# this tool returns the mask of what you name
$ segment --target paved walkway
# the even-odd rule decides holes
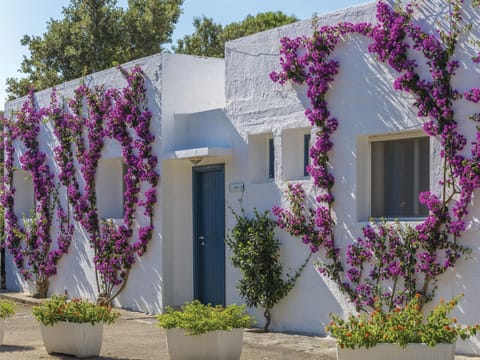
[[[104,327],[104,339],[100,359],[115,359],[119,360],[136,359],[148,360],[153,359],[163,359],[168,360],[168,351],[166,345],[165,331],[155,326],[155,317],[136,312],[120,310],[121,316],[115,325]],[[294,360],[314,359],[319,360],[335,360],[335,340],[328,337],[315,337],[276,333],[265,334],[254,330],[246,330],[244,337],[244,345],[241,360],[273,360],[277,359]],[[11,360],[62,359],[72,359],[72,357],[57,355],[48,355],[44,348],[38,324],[31,313],[32,305],[39,301],[21,294],[0,292],[0,298],[7,298],[17,302],[17,314],[7,321],[5,333],[4,345],[0,347],[0,359]],[[480,360],[480,357],[469,357],[457,356],[455,360]]]

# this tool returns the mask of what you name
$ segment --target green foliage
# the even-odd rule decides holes
[[[294,22],[299,20],[294,16],[288,16],[281,12],[267,12],[265,13],[260,13],[255,16],[249,15],[242,21],[229,24],[224,27],[220,24],[214,22],[212,18],[208,18],[204,16],[194,18],[193,23],[195,30],[193,34],[184,36],[184,38],[177,40],[177,46],[172,49],[177,53],[224,58],[224,52],[225,42],[280,26]]]
[[[24,36],[20,44],[27,47],[30,53],[21,63],[20,72],[27,77],[18,79],[14,78],[7,79],[7,91],[11,99],[27,94],[29,87],[33,85],[35,89],[39,90],[104,69],[141,57],[150,55],[162,51],[162,44],[170,42],[174,26],[180,16],[183,0],[129,0],[127,10],[116,6],[117,0],[71,0],[69,6],[63,8],[63,18],[59,20],[50,19],[47,23],[47,31],[41,36]]]
[[[458,338],[465,339],[476,334],[480,326],[464,326],[457,324],[457,319],[448,316],[458,303],[461,296],[457,296],[448,302],[441,300],[439,305],[425,316],[421,309],[422,296],[417,294],[404,308],[397,307],[392,311],[384,311],[378,301],[375,311],[371,313],[363,313],[357,316],[351,315],[346,321],[336,315],[331,315],[332,321],[326,328],[337,340],[339,346],[353,349],[363,347],[369,348],[381,343],[395,343],[403,347],[410,343],[425,343],[431,346],[442,343],[454,343]]]
[[[306,265],[311,255],[311,253],[302,266],[293,274],[287,274],[287,279],[283,279],[283,267],[280,261],[280,243],[274,232],[277,223],[269,217],[269,210],[261,213],[254,209],[254,218],[248,218],[243,212],[239,214],[230,208],[237,222],[225,241],[231,249],[233,254],[231,259],[234,266],[240,269],[242,276],[237,288],[248,306],[253,307],[262,306],[265,310],[264,315],[267,321],[263,330],[267,331],[271,318],[270,311],[279,301],[285,297],[294,286],[296,281]]]
[[[200,301],[196,300],[191,302],[186,302],[179,311],[167,306],[165,313],[158,315],[158,326],[165,329],[178,328],[184,329],[186,335],[199,335],[210,331],[221,330],[231,330],[235,328],[243,328],[250,327],[254,320],[247,314],[245,305],[239,306],[235,304],[230,305],[225,308],[221,306],[203,305]]]
[[[195,28],[195,32],[191,35],[187,35],[182,39],[177,40],[177,46],[173,48],[174,52],[178,53],[202,56],[217,57],[224,57],[224,43],[221,39],[223,29],[222,25],[213,21],[213,19],[203,16],[193,18],[193,24]]]
[[[66,296],[58,296],[54,295],[48,300],[33,308],[33,314],[40,323],[47,326],[51,326],[60,321],[79,323],[92,323],[90,324],[100,323],[113,324],[119,316],[119,313],[112,310],[111,306],[102,306],[91,303],[86,300],[78,299],[67,300]]]
[[[7,318],[15,314],[15,306],[13,302],[6,300],[0,300],[0,318],[3,319]]]

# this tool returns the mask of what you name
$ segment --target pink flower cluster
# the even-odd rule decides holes
[[[130,268],[135,262],[135,254],[142,256],[147,249],[147,245],[153,235],[153,208],[157,200],[156,193],[159,177],[155,170],[158,162],[152,151],[152,145],[155,140],[149,129],[152,115],[148,109],[143,73],[139,67],[134,67],[130,73],[120,68],[127,81],[127,86],[121,90],[98,87],[92,90],[83,85],[77,89],[75,98],[68,103],[72,113],[62,111],[53,92],[50,113],[54,122],[55,134],[60,144],[55,150],[55,157],[60,169],[59,179],[67,189],[68,199],[72,207],[75,220],[79,221],[89,235],[91,245],[95,250],[94,262],[100,277],[99,291],[110,297],[114,288],[127,280]],[[123,224],[118,226],[108,221],[100,221],[96,204],[95,175],[105,138],[110,138],[119,142],[122,149],[122,156],[126,166],[124,200],[124,209]],[[135,233],[133,228],[138,207],[143,207],[143,214],[149,218],[149,224],[139,228],[137,232],[137,240],[130,242]],[[79,172],[84,183],[83,190],[77,178],[76,161],[80,166]],[[81,135],[86,133],[86,139]]]
[[[1,202],[5,209],[5,245],[12,255],[16,265],[25,279],[45,280],[57,273],[57,264],[63,254],[67,253],[73,234],[73,226],[68,215],[62,207],[58,198],[58,191],[54,184],[55,180],[48,164],[46,154],[39,149],[39,137],[41,121],[45,114],[45,110],[37,110],[35,106],[33,91],[31,91],[27,99],[17,113],[15,121],[6,121],[4,129],[5,173],[3,180]],[[20,167],[31,174],[33,183],[35,209],[33,209],[32,218],[25,218],[25,223],[21,226],[14,211],[14,195],[16,191],[13,184],[15,149],[14,142],[22,144],[25,152],[19,157]],[[59,230],[56,242],[56,248],[52,248],[52,224],[55,217]]]
[[[413,6],[407,5],[405,9],[393,8],[380,1],[377,6],[377,25],[344,23],[334,26],[324,26],[315,30],[312,38],[281,39],[281,71],[270,74],[272,80],[281,84],[289,80],[306,85],[311,107],[304,112],[317,133],[310,151],[311,164],[308,170],[321,194],[314,205],[306,205],[306,195],[300,185],[289,185],[287,193],[291,208],[274,207],[279,226],[293,235],[298,236],[315,252],[323,248],[326,261],[319,265],[319,271],[332,278],[359,308],[371,306],[375,298],[383,299],[389,307],[405,302],[417,293],[421,293],[428,301],[433,294],[437,277],[453,266],[459,258],[469,250],[458,244],[458,239],[466,228],[465,220],[474,190],[480,188],[480,130],[476,133],[477,140],[472,144],[470,158],[462,155],[467,144],[466,137],[459,132],[454,116],[453,102],[461,97],[477,104],[480,100],[480,89],[472,89],[462,95],[451,87],[451,80],[459,66],[458,61],[452,59],[461,30],[461,0],[455,0],[451,17],[451,32],[439,32],[440,36],[426,33],[412,21]],[[427,117],[424,127],[425,132],[441,141],[445,178],[441,183],[444,190],[442,196],[426,193],[421,194],[419,201],[429,209],[428,218],[414,229],[396,224],[378,223],[366,227],[362,236],[346,250],[345,260],[341,259],[339,250],[335,245],[335,222],[332,216],[334,177],[329,167],[329,153],[334,145],[331,139],[340,123],[329,112],[326,95],[341,65],[330,57],[339,42],[347,34],[359,34],[372,39],[367,51],[377,54],[378,60],[385,63],[399,73],[393,84],[394,89],[413,94],[419,117]],[[431,77],[427,79],[421,77],[414,55],[419,53],[425,56]],[[474,114],[470,117],[477,122],[480,115]],[[424,278],[420,285],[416,278]]]
[[[143,72],[138,66],[129,72],[120,68],[128,83],[124,89],[106,89],[102,86],[91,89],[84,85],[75,90],[75,97],[68,102],[68,108],[59,102],[56,90],[52,91],[50,104],[47,108],[36,109],[33,91],[18,113],[16,121],[7,123],[3,144],[6,156],[4,185],[2,203],[6,210],[6,245],[25,278],[35,277],[41,279],[57,274],[56,265],[63,254],[67,252],[75,229],[70,222],[70,213],[65,211],[60,205],[58,189],[62,186],[66,189],[68,203],[74,220],[80,223],[89,236],[90,243],[95,253],[94,262],[101,283],[97,284],[99,293],[111,299],[114,287],[126,283],[130,269],[137,257],[144,254],[153,235],[153,224],[154,206],[157,200],[156,191],[159,179],[156,169],[158,160],[153,154],[152,145],[155,140],[149,129],[152,115],[148,108]],[[118,226],[108,221],[102,222],[98,215],[95,178],[98,165],[106,137],[121,143],[123,160],[126,164],[123,224]],[[22,168],[32,174],[35,197],[35,219],[29,227],[23,228],[19,225],[14,210],[13,166],[15,153],[13,145],[15,141],[21,142],[25,151],[19,158]],[[39,138],[41,119],[47,116],[53,127],[59,145],[54,148],[55,161],[59,169],[58,181],[51,172],[45,154],[39,150]],[[51,241],[50,235],[52,223],[55,213],[58,224],[57,249],[50,249]],[[148,223],[134,231],[135,219],[140,212],[147,217]]]

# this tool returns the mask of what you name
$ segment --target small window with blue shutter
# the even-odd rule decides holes
[[[268,142],[268,178],[270,179],[274,179],[275,177],[275,156],[274,139],[269,137]]]
[[[305,134],[304,137],[304,176],[309,176],[309,174],[307,170],[307,166],[310,165],[310,155],[309,157],[310,149],[310,145],[311,135],[309,134]]]
[[[282,130],[281,164],[282,162],[281,173],[282,179],[287,181],[308,180],[309,178],[309,174],[306,169],[310,162],[310,155],[309,157],[311,140],[310,133],[310,128],[292,128]]]
[[[248,136],[248,178],[251,183],[256,184],[270,183],[276,178],[275,151],[274,138],[272,133],[261,133],[259,134],[253,134]]]

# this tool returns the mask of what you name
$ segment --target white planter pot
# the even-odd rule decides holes
[[[80,358],[92,357],[100,355],[103,337],[103,323],[99,323],[92,325],[89,323],[72,323],[59,321],[52,326],[46,326],[41,324],[41,331],[44,344],[48,353],[59,353],[73,355]]]
[[[377,344],[375,347],[367,349],[365,348],[353,349],[341,349],[337,344],[337,360],[412,360],[454,360],[455,354],[455,344],[439,344],[433,347],[431,347],[425,344],[408,344],[403,350],[398,344]]]
[[[214,331],[199,335],[185,336],[184,329],[166,329],[168,350],[171,360],[239,360],[241,355],[243,343],[243,329],[234,329],[231,331]]]
[[[3,345],[4,343],[5,324],[5,320],[4,318],[0,318],[0,345]]]

